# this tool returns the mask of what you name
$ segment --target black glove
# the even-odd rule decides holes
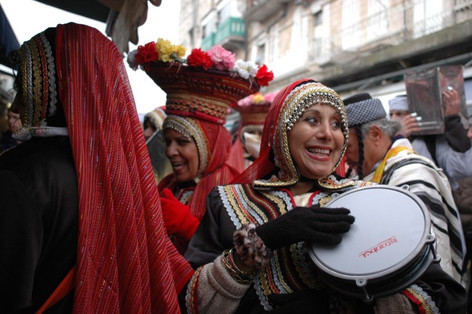
[[[336,244],[340,243],[342,239],[341,234],[347,232],[354,221],[354,217],[348,214],[351,212],[345,208],[329,208],[316,206],[311,207],[297,207],[275,219],[257,227],[256,232],[263,241],[266,246],[272,249],[277,249],[295,243],[303,241],[313,242],[327,244]]]

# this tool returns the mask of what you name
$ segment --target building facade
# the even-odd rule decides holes
[[[468,105],[472,106],[472,0],[261,0],[181,0],[181,24],[180,37],[187,48],[196,47],[208,49],[214,44],[219,44],[236,53],[236,57],[267,64],[276,77],[266,91],[276,90],[299,78],[313,78],[333,88],[344,97],[361,91],[370,92],[373,96],[378,97],[386,104],[388,99],[405,92],[404,73],[459,63],[464,66],[465,90]]]

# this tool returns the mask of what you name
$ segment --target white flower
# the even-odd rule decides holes
[[[233,69],[235,72],[236,70],[238,74],[245,79],[251,78],[255,77],[256,74],[258,69],[256,64],[250,61],[245,61],[241,59],[237,60]]]
[[[136,53],[137,55],[137,50],[130,51],[127,57],[127,60],[129,65],[131,69],[135,70],[137,69],[139,65],[136,61],[135,58]]]

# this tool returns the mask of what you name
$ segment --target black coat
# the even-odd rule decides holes
[[[22,312],[31,313],[40,307],[75,264],[76,260],[78,220],[78,206],[77,179],[69,139],[65,137],[54,137],[52,138],[33,138],[0,155],[0,313],[17,313]],[[51,312],[60,313],[71,313],[73,293],[69,295],[51,308]]]

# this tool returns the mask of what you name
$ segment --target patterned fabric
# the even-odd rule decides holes
[[[458,211],[454,202],[452,194],[447,178],[441,169],[437,168],[430,160],[415,153],[411,150],[407,149],[403,149],[390,158],[386,160],[384,171],[379,183],[400,187],[404,185],[409,185],[409,191],[420,197],[428,209],[431,217],[433,229],[436,237],[437,248],[436,249],[441,258],[440,264],[445,271],[459,282],[461,282],[463,271],[463,261],[465,253],[465,241],[463,236],[462,227]],[[400,139],[393,143],[391,150],[395,150],[398,147],[408,146],[408,141],[405,139]],[[373,169],[372,173],[365,177],[365,180],[372,180],[377,169]]]
[[[232,72],[213,69],[205,70],[201,67],[193,67],[185,65],[179,65],[162,62],[151,62],[145,70],[149,77],[167,94],[166,111],[168,115],[172,114],[176,115],[192,117],[215,123],[221,124],[225,123],[229,107],[233,103],[259,90],[259,85],[255,82],[251,82]]]
[[[300,204],[295,204],[291,194],[286,190],[273,189],[269,190],[255,188],[249,184],[219,186],[218,190],[220,199],[227,214],[237,230],[243,226],[252,223],[260,225],[276,218],[297,206],[325,205],[331,200],[334,193],[340,193],[371,184],[363,181],[352,181],[348,179],[337,180],[334,175],[320,181],[322,185],[317,190],[307,197],[308,203]],[[308,251],[305,243],[301,242],[275,251],[269,263],[254,279],[254,286],[261,303],[266,310],[272,310],[272,305],[269,301],[268,296],[274,294],[284,294],[311,289],[320,289],[326,287],[319,278],[313,263],[309,258]],[[194,300],[196,291],[194,287],[190,292],[189,298]]]
[[[95,29],[73,23],[57,26],[55,33],[55,47],[58,97],[62,102],[72,147],[78,180],[79,210],[79,233],[75,288],[74,312],[87,313],[144,312],[174,313],[179,311],[176,294],[192,274],[191,268],[177,253],[166,235],[163,225],[158,194],[131,90],[121,55],[112,42]],[[56,103],[44,94],[40,103],[35,101],[32,107],[28,101],[29,110],[25,120],[28,126],[44,123],[48,111],[54,118],[59,110],[55,110]],[[44,58],[41,53],[24,54],[22,62],[36,64],[35,58]],[[35,83],[23,85],[27,95],[44,85],[39,85],[39,79],[35,74]],[[45,43],[41,34],[22,46],[32,47],[31,41]],[[43,71],[42,82],[51,81],[52,73]],[[34,73],[25,72],[30,78]],[[52,82],[47,89],[53,88]]]
[[[249,168],[233,181],[236,183],[254,183],[254,185],[264,187],[284,187],[298,183],[299,175],[289,152],[288,141],[288,133],[293,125],[301,116],[306,109],[319,102],[331,105],[341,114],[342,129],[345,141],[339,160],[332,171],[334,171],[340,163],[345,152],[349,133],[346,114],[343,102],[335,91],[313,80],[307,79],[294,82],[280,91],[275,98],[266,118],[263,131],[260,156]],[[276,174],[267,179],[261,179],[274,172],[275,170]]]
[[[386,117],[386,112],[379,98],[373,98],[367,93],[362,94],[358,94],[345,99],[344,98],[344,102],[346,107],[346,111],[349,123],[349,127],[354,127],[368,122],[377,120]]]
[[[25,111],[21,117],[23,126],[27,128],[32,127],[37,127],[46,125],[46,118],[55,115],[57,99],[55,68],[54,59],[51,45],[47,39],[44,32],[35,36],[21,46],[19,58],[22,60],[20,67],[21,89],[28,92],[22,93],[22,101],[25,106]]]

